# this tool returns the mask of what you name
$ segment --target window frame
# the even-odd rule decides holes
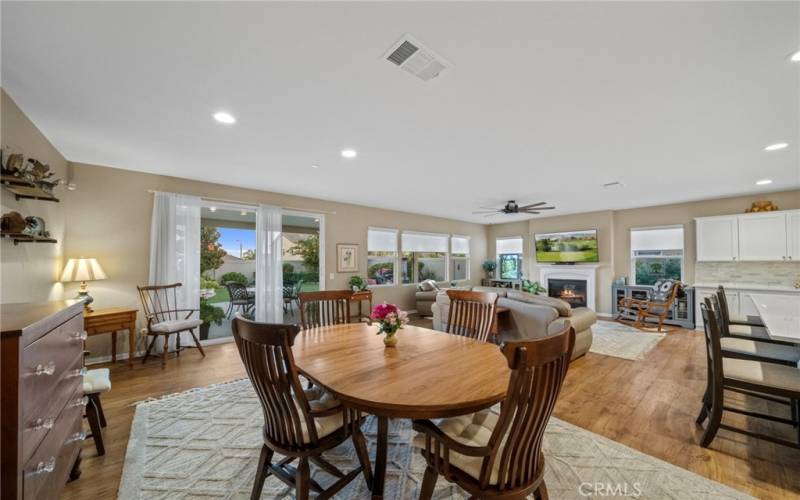
[[[468,282],[471,278],[471,236],[460,235],[456,234],[451,234],[450,237],[448,258],[447,267],[447,280],[453,282]],[[454,259],[462,259],[462,257],[454,257],[455,253],[453,250],[453,239],[461,239],[466,240],[467,247],[467,251],[463,258],[466,268],[466,274],[465,278],[456,280],[453,276],[450,275],[451,266],[453,263]]]
[[[370,279],[369,272],[369,259],[370,255],[369,244],[369,232],[375,230],[373,231],[394,232],[395,234],[395,243],[394,258],[392,259],[393,267],[393,282],[390,283],[367,285],[370,289],[375,288],[399,286],[397,272],[400,268],[401,259],[400,244],[400,238],[401,230],[394,228],[389,228],[369,226],[367,233],[367,263],[365,273],[367,281]]]
[[[409,251],[408,253],[444,253],[444,276],[443,280],[436,280],[449,282],[450,251],[451,245],[450,234],[410,230],[402,230],[398,241],[399,249],[398,253],[400,276],[400,286],[417,286],[421,281],[412,281],[407,283],[403,283],[402,276],[403,271],[402,267],[404,258],[402,254],[407,253],[403,248],[402,236],[405,234],[422,236],[445,237],[447,241],[447,247],[444,252],[422,251]]]
[[[638,258],[664,259],[675,258],[675,256],[665,255],[659,255],[637,256],[635,252],[643,250],[635,250],[632,243],[633,233],[639,231],[648,231],[659,230],[676,229],[680,228],[682,232],[682,242],[680,260],[680,266],[681,272],[680,281],[684,283],[686,270],[685,266],[686,262],[686,227],[682,224],[671,224],[673,225],[651,226],[630,228],[629,233],[630,265],[630,280],[632,285],[637,286],[650,286],[648,285],[638,285],[636,277],[636,263]],[[660,249],[659,252],[677,249]]]

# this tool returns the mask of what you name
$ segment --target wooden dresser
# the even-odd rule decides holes
[[[0,496],[3,500],[20,499],[54,499],[59,497],[70,474],[77,477],[81,444],[85,436],[82,430],[82,417],[85,404],[82,390],[83,374],[83,342],[85,335],[83,324],[83,304],[79,301],[68,300],[36,304],[0,304],[0,384],[3,390],[0,405]]]

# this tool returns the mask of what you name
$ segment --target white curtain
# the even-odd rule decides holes
[[[156,192],[154,196],[154,202],[151,226],[150,263],[149,284],[161,284],[182,283],[178,290],[177,307],[181,309],[199,309],[200,273],[200,233],[201,199],[197,197],[172,193]],[[183,332],[181,339],[181,345],[191,345],[191,337],[188,332]],[[198,317],[196,312],[191,318]]]
[[[256,279],[255,320],[260,322],[273,323],[283,323],[282,254],[282,213],[279,207],[264,205],[259,205],[256,216]]]

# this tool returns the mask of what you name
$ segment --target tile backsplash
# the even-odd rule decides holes
[[[800,262],[697,262],[695,269],[695,282],[700,283],[720,283],[720,282],[782,286],[791,286],[800,279]]]

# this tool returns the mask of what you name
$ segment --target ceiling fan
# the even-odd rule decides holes
[[[541,210],[551,210],[557,208],[553,206],[542,206],[547,204],[547,202],[539,202],[522,206],[520,206],[513,200],[509,200],[504,207],[500,208],[486,207],[480,207],[485,210],[471,212],[474,214],[486,214],[485,217],[493,216],[499,214],[539,214]]]

